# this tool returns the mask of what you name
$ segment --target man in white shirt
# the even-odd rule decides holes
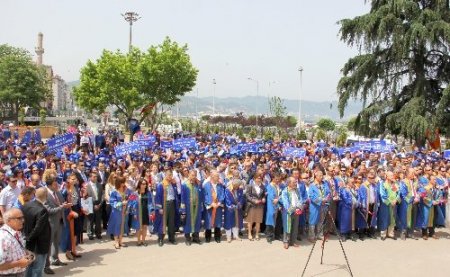
[[[11,209],[19,196],[21,191],[19,187],[17,185],[17,178],[13,177],[10,177],[8,186],[5,187],[0,193],[0,210],[1,214],[4,214],[7,210]]]

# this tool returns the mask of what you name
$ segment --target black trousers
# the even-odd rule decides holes
[[[369,214],[368,212],[367,224],[368,228],[367,233],[369,236],[374,236],[375,234],[375,227],[372,227],[371,224],[373,216],[374,210],[374,206],[375,204],[371,203],[373,204],[369,204],[368,208]]]
[[[278,211],[277,214],[276,218],[276,222],[274,232],[274,239],[277,240],[282,240],[283,232],[282,211]]]
[[[167,218],[166,224],[168,237],[171,242],[175,241],[175,202],[176,201],[172,200],[166,202],[166,210],[164,211],[167,215],[166,220]],[[164,239],[164,234],[160,234],[158,239]]]
[[[216,227],[215,229],[214,227],[214,237],[215,239],[219,239],[221,236],[221,229]],[[205,238],[207,239],[211,239],[212,234],[212,230],[211,229],[207,229],[206,231],[205,229]]]
[[[427,236],[427,229],[428,231],[428,236],[433,236],[435,233],[435,227],[430,227],[426,228],[422,228],[422,236]]]
[[[107,229],[107,225],[110,215],[111,211],[111,207],[110,204],[106,204],[106,202],[105,201],[102,205],[102,221],[103,229]]]
[[[87,233],[89,237],[97,236],[101,236],[102,230],[101,221],[102,217],[102,213],[100,208],[99,210],[94,210],[94,212],[93,213],[88,215]]]
[[[189,233],[185,234],[185,237],[187,241],[191,241],[193,239],[194,241],[198,241],[199,239],[199,232],[193,232],[191,237],[191,233]]]

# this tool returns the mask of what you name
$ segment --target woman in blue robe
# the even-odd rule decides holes
[[[131,226],[136,230],[137,246],[146,246],[148,245],[145,240],[146,239],[147,231],[150,221],[150,214],[153,209],[152,204],[152,199],[151,194],[148,189],[148,183],[145,179],[141,178],[137,183],[136,192],[128,198],[129,203],[133,203],[130,208],[130,212],[132,215],[132,222]]]
[[[245,202],[245,197],[243,191],[240,187],[242,181],[237,179],[233,179],[225,191],[225,205],[224,228],[226,233],[228,244],[233,240],[231,239],[237,240],[239,237],[239,230],[243,228],[243,212],[242,208]]]
[[[181,190],[181,199],[180,212],[182,221],[186,221],[184,223],[183,229],[185,236],[186,241],[186,245],[191,245],[192,242],[199,244],[201,244],[199,236],[199,232],[201,228],[201,224],[204,198],[203,194],[203,190],[199,183],[197,179],[197,170],[190,170],[188,178],[182,185]]]
[[[125,213],[128,202],[127,202],[125,193],[126,187],[126,179],[123,177],[116,177],[115,188],[111,193],[110,198],[111,212],[108,224],[107,230],[107,234],[114,236],[115,242],[115,248],[120,250],[120,247],[126,247],[126,245],[122,243],[122,240],[124,228],[124,218],[128,217]]]

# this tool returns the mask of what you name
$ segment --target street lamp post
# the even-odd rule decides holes
[[[258,103],[257,103],[259,95],[259,81],[254,79],[250,77],[249,76],[248,80],[253,81],[256,83],[256,94],[255,109],[256,115],[255,119],[256,117],[255,123],[257,129],[258,127]]]
[[[141,18],[138,13],[134,12],[125,12],[127,13],[123,14],[122,15],[127,22],[128,22],[130,26],[129,33],[129,52],[131,52],[132,46],[132,27],[133,23],[137,21],[137,20]]]
[[[215,98],[216,84],[216,80],[214,77],[213,82],[213,115],[215,115]]]
[[[301,65],[298,70],[300,74],[300,89],[299,93],[298,108],[299,106],[298,115],[298,121],[299,131],[301,128],[301,106],[302,88],[302,78],[303,68]]]

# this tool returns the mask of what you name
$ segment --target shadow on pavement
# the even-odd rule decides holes
[[[75,261],[69,261],[67,266],[56,267],[52,267],[57,275],[62,276],[69,276],[73,274],[83,272],[82,268],[93,266],[101,266],[106,265],[102,263],[103,259],[102,256],[116,252],[116,250],[112,249],[96,249],[88,252],[82,253],[83,256]],[[63,253],[59,255],[64,255]]]

